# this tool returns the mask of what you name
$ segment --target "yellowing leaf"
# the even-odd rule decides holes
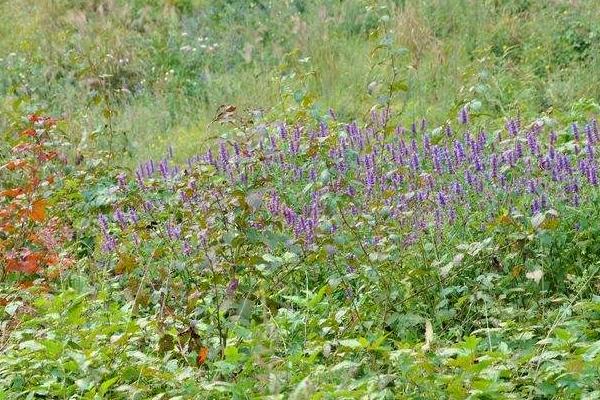
[[[121,274],[132,271],[133,270],[136,264],[136,260],[134,256],[126,254],[122,254],[124,255],[121,255],[117,264],[114,270],[116,274]]]
[[[40,200],[35,200],[32,204],[30,214],[31,219],[38,222],[42,222],[45,220],[46,216],[46,201],[43,199],[38,199]]]
[[[514,278],[516,278],[520,276],[523,270],[523,266],[521,265],[517,265],[512,268],[511,273]]]

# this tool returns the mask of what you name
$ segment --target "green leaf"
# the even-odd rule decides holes
[[[112,378],[105,381],[101,384],[99,388],[98,393],[100,396],[104,396],[110,388],[112,386],[119,380],[119,376],[116,376]]]
[[[591,345],[589,347],[586,351],[583,356],[583,358],[586,362],[590,362],[593,361],[600,352],[600,340],[595,342]]]
[[[364,346],[363,345],[359,340],[355,339],[342,339],[344,340],[340,340],[339,343],[341,346],[348,347],[354,349],[361,348]]]
[[[19,349],[35,351],[39,351],[45,349],[45,347],[37,341],[33,340],[28,340],[30,341],[26,341],[19,344]]]
[[[238,348],[234,346],[230,346],[226,347],[223,353],[226,359],[231,362],[235,362],[239,360],[240,356]]]
[[[23,304],[21,301],[15,301],[10,303],[9,303],[5,306],[4,311],[11,316],[14,316],[19,307]]]
[[[308,304],[308,306],[310,309],[314,308],[317,304],[321,302],[325,294],[329,287],[328,283],[327,285],[322,286],[317,294],[312,298]]]
[[[391,86],[392,93],[393,92],[407,92],[409,88],[408,83],[404,81],[395,81]]]

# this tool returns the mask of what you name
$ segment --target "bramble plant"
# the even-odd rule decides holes
[[[3,233],[0,244],[0,257],[2,261],[2,278],[8,272],[19,272],[27,274],[47,273],[46,266],[66,267],[70,261],[61,252],[61,244],[71,236],[69,230],[55,213],[49,210],[48,197],[56,188],[56,181],[61,179],[62,165],[65,161],[57,151],[54,141],[58,138],[55,134],[56,119],[33,114],[27,117],[28,123],[17,132],[6,139],[11,148],[7,149],[9,156],[0,168],[2,175],[2,185],[0,193],[0,203],[2,207],[0,215],[0,228]]]

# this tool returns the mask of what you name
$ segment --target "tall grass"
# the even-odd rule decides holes
[[[367,113],[372,106],[386,102],[386,85],[392,72],[376,50],[382,40],[392,41],[394,48],[407,48],[408,53],[396,61],[397,78],[407,82],[408,90],[392,98],[392,107],[409,121],[427,115],[435,125],[445,122],[465,101],[481,102],[481,115],[497,120],[518,113],[530,116],[548,113],[568,119],[600,100],[599,15],[593,2],[512,0],[508,1],[435,0],[374,2],[365,0],[333,1],[300,0],[288,1],[218,1],[186,0],[154,1],[113,0],[45,1],[25,0],[0,4],[0,98],[5,112],[16,98],[70,118],[69,134],[85,148],[93,140],[104,146],[109,135],[128,139],[122,144],[126,154],[138,159],[154,156],[171,143],[183,155],[196,152],[205,138],[219,133],[218,124],[208,126],[220,104],[235,104],[240,110],[257,109],[273,112],[279,117],[289,111],[281,97],[287,93],[292,105],[296,100],[316,116],[332,107],[342,118],[352,119]]]

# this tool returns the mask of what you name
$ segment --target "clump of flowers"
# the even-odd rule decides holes
[[[102,250],[111,254],[119,250],[120,242],[135,243],[134,252],[153,240],[167,244],[172,258],[192,264],[201,260],[213,262],[224,255],[211,254],[211,245],[248,235],[247,228],[257,233],[276,231],[289,236],[285,246],[294,246],[300,252],[331,248],[336,236],[357,226],[372,226],[365,237],[394,234],[405,249],[419,243],[421,238],[432,235],[442,242],[446,230],[456,227],[475,229],[495,220],[499,214],[534,216],[565,207],[581,207],[596,193],[598,184],[598,125],[595,119],[562,131],[551,130],[540,119],[528,125],[518,119],[507,119],[504,129],[493,133],[473,125],[466,107],[459,111],[458,125],[428,131],[425,120],[408,128],[398,126],[390,132],[383,129],[390,115],[371,113],[372,120],[363,128],[357,123],[323,122],[315,126],[290,126],[284,123],[257,127],[254,141],[224,141],[202,154],[189,158],[183,166],[172,165],[172,149],[165,159],[142,163],[129,180],[119,175],[117,184],[126,195],[136,194],[118,205],[110,215],[101,215],[98,221],[102,238]],[[265,250],[264,242],[253,240],[254,252]],[[227,262],[229,275],[236,275],[233,263]],[[243,284],[234,276],[227,276],[227,282],[234,281]],[[364,225],[367,220],[379,221],[373,225]],[[379,240],[364,246],[379,246]]]
[[[444,134],[419,133],[398,126],[393,135],[385,135],[372,127],[360,128],[357,123],[335,124],[336,130],[323,123],[315,130],[310,127],[289,127],[284,124],[276,124],[272,131],[262,126],[258,143],[220,143],[216,157],[210,149],[204,154],[189,159],[186,167],[171,166],[168,160],[150,161],[140,166],[134,174],[139,190],[147,190],[149,186],[161,188],[166,184],[181,186],[178,199],[182,207],[201,207],[202,189],[187,178],[196,166],[210,166],[232,186],[248,187],[267,177],[275,177],[280,187],[272,187],[264,191],[265,207],[271,221],[280,220],[299,241],[309,245],[321,234],[328,233],[322,229],[325,221],[339,225],[341,221],[330,212],[324,213],[324,198],[333,195],[347,195],[353,198],[350,214],[355,215],[372,211],[374,205],[383,206],[395,222],[417,229],[450,224],[477,208],[489,209],[492,215],[495,208],[504,207],[536,214],[561,204],[579,205],[588,192],[598,185],[597,122],[593,120],[584,125],[585,135],[581,139],[577,124],[572,126],[573,137],[547,130],[539,120],[524,129],[520,120],[507,120],[506,131],[493,135],[483,130],[473,130],[469,124],[467,107],[460,110],[458,120],[465,129],[454,131],[447,126]],[[113,250],[115,241],[108,232],[106,220],[104,216],[100,222],[107,250]],[[179,226],[168,223],[164,230],[170,240],[180,240]],[[123,230],[129,223],[123,211],[116,210],[113,218]],[[161,205],[144,204],[145,211],[155,209]],[[311,189],[298,194],[294,189],[307,186]],[[119,186],[124,187],[123,177],[119,177]],[[142,210],[131,209],[129,214]]]

